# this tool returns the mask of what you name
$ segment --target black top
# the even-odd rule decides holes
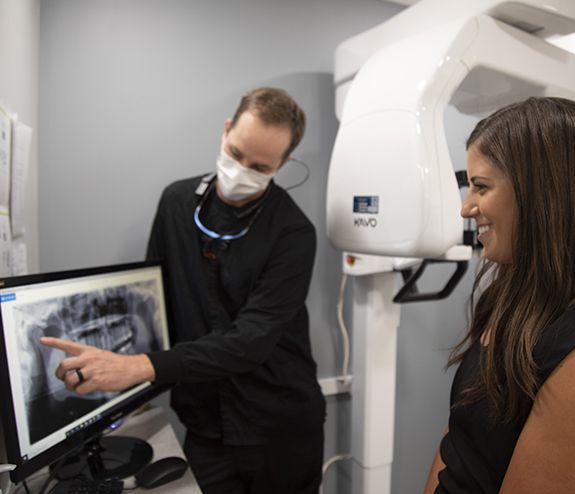
[[[236,233],[249,224],[246,236],[226,242],[209,240],[196,226],[193,216],[198,199],[195,193],[201,177],[177,182],[167,187],[161,198],[148,245],[148,258],[163,259],[167,277],[166,284],[171,315],[172,350],[149,354],[159,382],[177,382],[172,394],[172,404],[182,422],[192,433],[211,438],[221,438],[226,445],[252,445],[265,443],[271,434],[287,434],[297,430],[304,434],[322,427],[325,415],[325,402],[316,378],[316,365],[311,355],[308,314],[305,303],[312,272],[316,243],[314,227],[286,192],[272,182],[263,198],[241,208],[233,208],[222,202],[212,188],[203,204],[200,217],[204,226],[219,233]]]
[[[517,441],[527,418],[506,424],[496,423],[489,418],[487,399],[485,398],[475,403],[452,408],[449,421],[449,431],[441,442],[440,453],[446,468],[439,473],[439,485],[436,490],[436,494],[498,493],[502,483]],[[541,386],[557,366],[575,347],[575,309],[569,309],[544,331],[534,350],[534,356],[538,371],[539,386]],[[479,370],[479,360],[482,347],[478,341],[465,356],[454,378],[451,395],[451,406],[460,400],[462,391]]]

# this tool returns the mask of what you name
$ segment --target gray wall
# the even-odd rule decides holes
[[[10,110],[18,115],[18,120],[33,128],[33,134],[29,162],[24,210],[24,216],[26,231],[23,237],[17,240],[26,243],[29,271],[34,272],[38,270],[38,158],[37,154],[38,108],[38,56],[40,0],[0,0],[0,99]]]
[[[325,239],[325,188],[330,152],[337,130],[332,82],[333,52],[338,43],[389,18],[402,7],[377,0],[122,0],[41,0],[40,87],[40,268],[45,271],[137,260],[144,256],[146,240],[160,191],[168,182],[214,169],[224,119],[230,115],[243,91],[260,84],[283,86],[304,106],[309,118],[309,130],[295,156],[311,165],[312,174],[308,182],[292,194],[316,225],[319,236],[319,249],[309,301],[312,324],[312,343],[321,378],[340,374],[341,347],[336,326],[335,311],[341,260]],[[446,419],[451,375],[443,372],[448,349],[456,341],[464,324],[463,308],[469,282],[447,301],[404,307],[399,337],[397,416],[393,493],[411,494],[420,491]],[[325,459],[349,449],[349,396],[329,397]],[[453,113],[448,115],[450,140],[457,162],[464,165],[463,140],[470,122]],[[330,470],[325,481],[325,493],[349,492],[349,467],[343,463]],[[286,186],[298,180],[302,170],[290,165],[277,181]],[[441,272],[432,276],[432,281],[445,277]]]
[[[0,100],[13,111],[18,113],[19,119],[37,131],[38,119],[38,53],[39,19],[39,0],[0,0]],[[37,153],[37,139],[33,137],[28,174],[28,185],[25,201],[25,218],[27,231],[23,239],[27,245],[28,263],[32,271],[38,271],[38,254],[37,179],[38,166]],[[9,481],[8,473],[0,474],[0,491],[6,492]],[[6,461],[2,429],[0,426],[0,465]]]

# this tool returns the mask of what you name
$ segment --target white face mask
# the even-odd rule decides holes
[[[217,160],[217,181],[219,190],[224,197],[233,201],[238,201],[246,199],[260,192],[264,191],[275,174],[264,174],[245,167],[225,153],[222,148]]]

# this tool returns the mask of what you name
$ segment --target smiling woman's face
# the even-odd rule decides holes
[[[491,261],[501,263],[512,263],[513,228],[516,212],[516,203],[515,196],[511,182],[500,169],[495,166],[481,154],[474,143],[468,150],[467,169],[469,184],[469,191],[462,206],[461,215],[465,218],[472,218],[477,222],[478,238],[484,248],[484,256]]]

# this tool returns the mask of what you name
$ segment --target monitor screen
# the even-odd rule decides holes
[[[66,355],[62,351],[44,346],[38,340],[43,336],[62,338],[124,354],[144,353],[169,348],[168,325],[161,266],[157,263],[146,262],[132,264],[17,277],[0,280],[0,353],[1,419],[4,429],[8,461],[18,466],[10,475],[14,482],[20,481],[38,469],[53,462],[105,430],[121,418],[166,389],[148,382],[120,392],[95,392],[81,396],[70,390],[55,375],[56,367]]]

